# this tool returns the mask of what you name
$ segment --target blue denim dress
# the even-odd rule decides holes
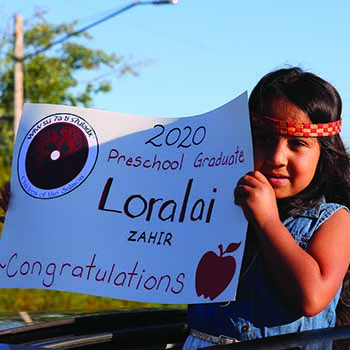
[[[246,244],[238,287],[235,301],[226,304],[216,303],[188,305],[188,320],[190,328],[209,334],[217,336],[223,335],[235,338],[241,341],[287,333],[335,326],[336,317],[335,311],[339,298],[341,287],[334,298],[324,310],[315,316],[311,317],[306,317],[296,310],[289,306],[287,301],[281,296],[273,281],[265,264],[254,234],[248,234]],[[288,218],[283,223],[300,246],[306,250],[309,241],[315,231],[336,211],[346,207],[336,204],[322,202],[314,208],[299,212],[297,216]]]

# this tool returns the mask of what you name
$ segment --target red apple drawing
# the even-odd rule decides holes
[[[231,242],[224,252],[222,244],[218,246],[220,254],[219,256],[213,251],[209,251],[204,254],[200,260],[198,266],[197,266],[195,282],[197,295],[199,296],[203,295],[205,299],[209,297],[211,301],[221,294],[230,283],[236,271],[236,261],[234,257],[230,255],[223,256],[228,253],[232,253],[240,247],[241,243],[242,242],[236,243]]]

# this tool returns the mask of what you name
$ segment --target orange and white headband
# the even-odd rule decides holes
[[[253,126],[269,132],[277,133],[281,135],[285,135],[299,137],[315,137],[332,136],[340,133],[341,130],[342,118],[334,122],[314,124],[310,123],[304,123],[296,122],[284,121],[261,115],[255,112],[251,112],[251,121]]]

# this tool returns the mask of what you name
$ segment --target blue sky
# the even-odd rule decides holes
[[[346,0],[335,0],[331,2],[322,0],[295,0],[291,2],[272,0],[259,1],[211,0],[180,0],[177,5],[154,6],[150,5],[137,6],[101,24],[90,31],[93,38],[88,45],[121,55],[138,65],[140,77],[113,78],[113,90],[110,94],[96,98],[94,107],[113,111],[158,116],[190,116],[206,112],[227,102],[246,90],[250,91],[261,76],[270,71],[286,65],[297,65],[318,74],[335,85],[343,98],[343,137],[350,140],[350,28],[349,24],[350,2]],[[60,23],[79,19],[79,26],[84,26],[112,12],[133,2],[125,0],[72,0],[68,2],[60,0],[0,0],[0,9],[3,20],[0,29],[12,24],[12,18],[15,13],[21,14],[25,20],[32,15],[35,8],[47,9],[49,21]]]

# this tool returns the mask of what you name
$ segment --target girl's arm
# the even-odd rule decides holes
[[[339,210],[323,223],[313,236],[306,252],[299,246],[280,220],[274,190],[261,172],[256,171],[247,174],[239,181],[235,190],[235,203],[241,206],[247,219],[254,227],[263,255],[273,279],[289,302],[302,311],[305,316],[312,316],[323,310],[335,295],[341,284],[350,262],[350,214],[344,209]]]

